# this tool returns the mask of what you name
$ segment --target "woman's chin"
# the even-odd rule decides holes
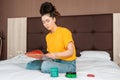
[[[51,28],[47,28],[47,30],[51,31]]]

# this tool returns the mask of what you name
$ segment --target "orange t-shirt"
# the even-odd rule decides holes
[[[67,47],[69,42],[73,42],[74,45],[74,43],[71,32],[66,28],[61,27],[57,27],[56,31],[53,33],[48,33],[46,37],[47,47],[47,51],[51,53],[58,52],[63,52],[67,50]],[[74,52],[72,56],[68,57],[61,58],[61,60],[70,61],[77,59],[76,58],[76,54],[75,45],[74,48]]]

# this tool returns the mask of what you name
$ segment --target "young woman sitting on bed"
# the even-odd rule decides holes
[[[48,73],[50,72],[50,68],[57,67],[59,71],[59,73],[74,72],[76,72],[76,52],[74,43],[71,32],[66,28],[59,26],[56,25],[56,17],[60,15],[59,12],[58,13],[56,9],[50,2],[46,2],[42,4],[40,8],[40,12],[42,21],[43,24],[46,29],[50,31],[49,32],[46,36],[47,48],[48,53],[47,53],[42,56],[47,57],[47,60],[36,60],[32,61],[27,64],[27,69],[38,70],[42,70],[40,71],[44,73]]]

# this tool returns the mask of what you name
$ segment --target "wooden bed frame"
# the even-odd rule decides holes
[[[67,16],[63,16],[57,17],[57,25],[65,27],[71,30],[71,31],[73,35],[73,39],[74,39],[77,52],[77,56],[80,56],[80,51],[87,50],[103,50],[109,52],[112,60],[113,60],[113,15],[111,14],[97,14],[95,15],[85,15]],[[27,51],[30,51],[36,49],[41,49],[45,54],[46,50],[46,47],[45,36],[48,32],[44,27],[42,24],[41,19],[40,17],[28,17],[27,20]]]
[[[1,60],[2,50],[2,46],[3,42],[2,39],[3,41],[2,36],[2,32],[0,32],[0,58]]]

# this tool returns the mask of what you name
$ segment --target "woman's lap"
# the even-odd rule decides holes
[[[65,61],[59,60],[61,61],[47,60],[43,61],[39,60],[36,60],[28,63],[26,68],[28,69],[35,70],[41,70],[41,72],[45,73],[49,73],[50,72],[50,68],[52,68],[57,67],[59,72],[60,73],[71,72],[75,72],[76,71],[76,67],[75,64],[76,66],[76,61],[71,61],[67,62],[69,61]]]

